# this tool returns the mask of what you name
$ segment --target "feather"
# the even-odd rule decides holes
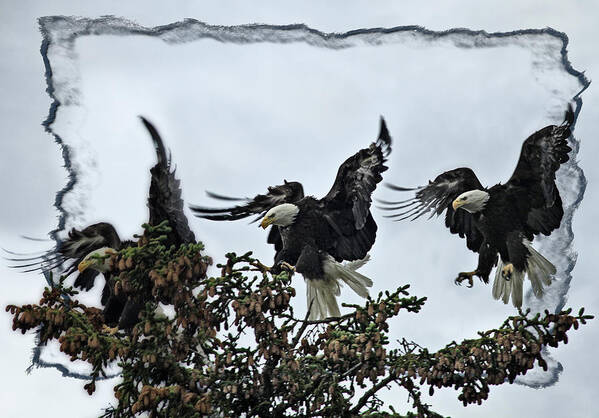
[[[232,201],[247,201],[250,199],[245,198],[231,197],[218,194],[208,191],[206,191],[207,196],[211,197],[211,198],[219,200]]]
[[[520,156],[513,174],[504,186],[509,189],[521,189],[526,191],[530,207],[527,221],[531,234],[542,233],[546,235],[559,227],[563,213],[562,203],[555,180],[555,175],[561,164],[569,160],[568,153],[572,150],[567,141],[571,134],[571,126],[575,119],[570,105],[561,126],[551,125],[543,128],[529,136],[522,145]]]
[[[512,302],[514,307],[519,308],[522,306],[523,298],[523,285],[525,273],[515,269],[510,281],[512,284]]]
[[[500,259],[497,266],[493,286],[492,293],[493,297],[497,300],[501,299],[505,305],[508,303],[511,297],[513,305],[518,308],[522,306],[523,296],[523,284],[525,272],[514,269],[510,278],[508,279],[504,278],[502,274],[502,270],[505,265],[501,259]]]
[[[506,280],[501,273],[505,263],[500,259],[497,266],[493,286],[492,294],[495,299],[502,299],[504,303],[508,303],[511,295],[512,302],[515,307],[521,307],[523,300],[523,283],[526,274],[531,282],[533,293],[537,298],[542,298],[544,291],[544,286],[549,286],[551,283],[551,276],[556,273],[556,269],[554,265],[536,250],[532,246],[530,241],[524,239],[522,242],[528,251],[528,255],[526,263],[526,269],[522,271],[514,269],[510,280]]]
[[[335,298],[340,295],[340,290],[342,283],[346,284],[358,295],[364,298],[369,296],[368,288],[372,287],[373,283],[371,279],[355,271],[370,260],[368,254],[364,259],[343,263],[336,262],[331,256],[327,256],[323,262],[324,277],[321,279],[314,279],[306,278],[307,292],[307,305],[310,310],[309,319],[313,320],[340,316],[339,307]]]
[[[210,192],[206,192],[208,196],[218,200],[235,201],[243,201],[246,203],[231,207],[223,208],[213,208],[202,206],[190,205],[190,209],[194,212],[195,216],[206,219],[220,221],[225,220],[230,221],[242,219],[254,215],[262,215],[274,207],[284,203],[296,203],[304,198],[303,186],[298,182],[285,182],[284,184],[268,187],[268,193],[261,195],[257,195],[252,199],[241,199],[222,195]]]
[[[196,243],[195,234],[190,229],[187,218],[184,213],[182,195],[182,191],[180,187],[180,182],[175,176],[175,170],[171,170],[171,160],[170,153],[167,158],[167,153],[162,139],[155,127],[146,119],[139,116],[150,135],[156,151],[157,161],[156,165],[150,169],[151,176],[151,180],[147,204],[149,211],[149,224],[156,226],[167,219],[171,231],[167,234],[168,240],[164,245],[179,245],[187,243]]]
[[[398,221],[408,220],[413,221],[427,214],[429,219],[446,211],[445,223],[451,232],[467,239],[467,247],[476,253],[483,241],[482,235],[471,220],[472,214],[462,210],[457,214],[452,207],[452,203],[458,196],[467,191],[474,190],[483,190],[484,188],[473,171],[469,168],[464,167],[444,172],[428,183],[428,185],[415,188],[408,188],[387,184],[385,186],[400,192],[415,190],[414,198],[396,202],[386,201],[380,201],[383,210],[400,210],[396,213],[384,216]]]
[[[336,317],[340,316],[340,312],[336,298],[340,293],[339,282],[320,279],[312,279],[306,278],[308,308],[310,309],[309,319],[312,320],[324,319],[330,317]]]
[[[382,117],[378,139],[367,148],[362,149],[342,163],[339,168],[333,185],[328,193],[322,200],[327,207],[344,208],[341,210],[351,210],[355,230],[359,230],[364,227],[370,214],[371,196],[378,183],[382,181],[382,173],[388,169],[385,163],[391,150],[392,141],[383,118]]]
[[[492,290],[492,295],[494,299],[499,300],[503,295],[505,287],[505,281],[501,275],[501,270],[504,266],[502,261],[503,260],[499,259],[496,269]]]
[[[555,275],[557,271],[554,265],[541,254],[532,247],[531,242],[527,240],[523,240],[523,244],[527,247],[529,254],[527,261],[527,273],[531,283],[534,295],[538,298],[542,298],[544,291],[544,285],[548,286],[552,283],[551,276]]]

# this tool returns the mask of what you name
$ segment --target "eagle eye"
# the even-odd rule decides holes
[[[465,196],[461,198],[463,199],[461,200],[466,201],[467,200],[467,196]]]

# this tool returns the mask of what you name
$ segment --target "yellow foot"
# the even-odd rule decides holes
[[[284,269],[290,272],[291,273],[295,273],[296,269],[295,266],[293,266],[288,263],[284,261],[280,263],[280,266]]]
[[[475,271],[467,272],[460,272],[458,276],[453,282],[457,285],[461,285],[461,283],[465,280],[467,280],[469,284],[466,286],[469,288],[473,287],[473,276],[477,274],[477,273],[476,269]]]
[[[509,263],[502,268],[502,277],[506,280],[510,280],[514,271],[514,269],[513,264]]]
[[[102,328],[102,332],[112,335],[116,334],[118,331],[118,326],[116,327],[110,327],[105,324],[104,324]]]

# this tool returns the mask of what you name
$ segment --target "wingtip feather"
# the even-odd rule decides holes
[[[568,103],[568,107],[565,113],[564,119],[564,123],[568,125],[566,126],[571,126],[574,122],[575,116],[572,104],[570,103]]]
[[[249,199],[243,198],[226,196],[222,195],[206,190],[205,192],[208,197],[219,200],[232,201],[242,201],[247,200]]]
[[[380,119],[380,127],[379,134],[377,140],[377,146],[381,147],[385,146],[383,152],[386,157],[391,151],[392,138],[389,133],[385,120],[381,114]]]
[[[157,154],[158,164],[163,165],[167,165],[170,160],[167,156],[166,150],[163,143],[162,139],[154,125],[147,119],[139,114],[138,118],[139,117],[147,130],[150,134]]]
[[[399,186],[389,183],[385,182],[384,185],[388,188],[397,191],[412,191],[421,189],[423,187],[416,187],[410,188]]]

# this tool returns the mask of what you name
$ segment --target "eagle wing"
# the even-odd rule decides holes
[[[256,195],[253,199],[247,198],[238,198],[225,196],[209,192],[206,194],[215,199],[229,201],[242,201],[246,203],[230,207],[222,208],[213,208],[191,205],[190,208],[194,212],[195,216],[206,219],[220,221],[225,220],[230,221],[242,219],[254,215],[258,215],[257,220],[261,217],[269,210],[274,207],[284,203],[296,203],[304,197],[303,186],[298,182],[287,182],[285,179],[284,184],[275,186],[268,187],[268,193]]]
[[[562,202],[555,180],[556,172],[562,164],[569,160],[568,154],[571,150],[567,141],[571,134],[571,127],[574,121],[574,114],[570,105],[566,112],[564,121],[561,126],[550,125],[534,133],[524,141],[516,168],[511,177],[505,185],[507,192],[525,193],[527,202],[526,213],[523,214],[530,233],[535,234],[541,233],[548,235],[553,230],[559,227],[563,214]]]
[[[150,170],[151,176],[151,180],[147,205],[149,209],[149,224],[156,226],[167,219],[171,231],[168,235],[168,245],[178,245],[196,242],[194,232],[189,228],[188,220],[184,213],[183,202],[181,195],[180,181],[175,176],[175,170],[171,168],[171,163],[170,154],[168,157],[162,139],[156,129],[149,121],[142,117],[139,117],[150,134],[156,151],[157,158],[157,162]]]
[[[400,191],[411,191],[416,190],[414,198],[397,202],[381,202],[383,210],[399,210],[399,212],[388,216],[397,220],[403,220],[407,219],[414,220],[426,214],[430,214],[429,219],[435,215],[439,216],[445,210],[445,224],[452,234],[457,234],[467,240],[467,247],[477,253],[483,241],[482,233],[474,226],[472,214],[464,210],[453,211],[452,203],[459,195],[467,191],[484,189],[474,172],[469,168],[458,168],[443,173],[437,177],[426,186],[410,189],[392,185],[387,185],[392,189]]]
[[[337,260],[354,260],[364,258],[374,243],[377,227],[370,212],[371,196],[377,185],[382,179],[382,173],[388,169],[384,164],[391,150],[391,138],[384,120],[381,116],[379,136],[369,147],[361,150],[346,160],[339,168],[334,184],[326,196],[320,201],[323,206],[324,217],[339,236],[332,254]]]
[[[122,243],[114,227],[110,223],[101,222],[89,226],[80,231],[74,228],[68,233],[68,239],[62,242],[59,246],[57,252],[63,258],[63,262],[67,260],[74,260],[64,274],[69,275],[75,271],[83,258],[91,252],[104,247],[109,247],[118,251],[121,247]],[[93,281],[98,272],[89,268],[90,272],[85,271],[76,278],[75,282],[75,286],[88,290],[93,286]]]
[[[241,219],[256,215],[255,221],[259,219],[269,210],[274,207],[284,203],[296,203],[305,197],[302,184],[298,182],[289,182],[284,179],[284,184],[268,187],[268,193],[256,195],[253,199],[247,198],[238,198],[225,196],[209,192],[206,193],[211,197],[215,199],[233,202],[244,202],[234,206],[222,208],[214,208],[199,206],[189,206],[196,216],[205,219],[220,221],[232,221]],[[268,234],[267,243],[275,245],[275,251],[281,250],[282,246],[281,238],[278,226],[272,226]]]
[[[29,263],[11,266],[11,267],[20,269],[24,272],[39,271],[44,272],[48,272],[69,262],[69,264],[62,274],[68,276],[77,270],[78,265],[86,255],[95,250],[105,247],[113,248],[118,250],[121,246],[121,241],[114,227],[110,223],[101,222],[89,226],[81,230],[73,228],[68,234],[67,238],[59,242],[57,246],[53,249],[40,256],[28,258],[14,258],[9,260]],[[92,269],[88,269],[78,275],[74,284],[75,286],[88,291],[93,285],[98,272]]]

